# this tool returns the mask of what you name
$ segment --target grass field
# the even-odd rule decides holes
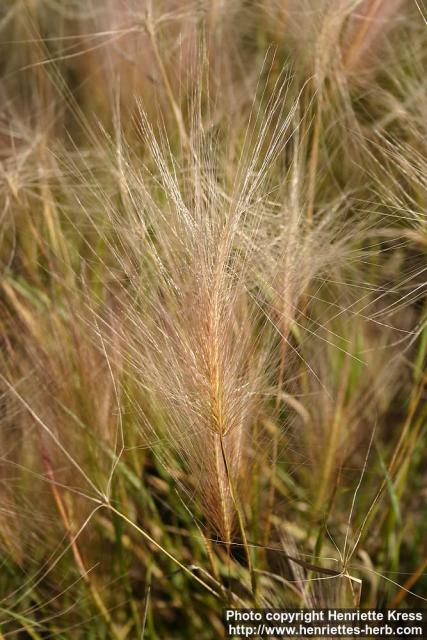
[[[0,639],[211,639],[225,637],[221,611],[226,607],[425,607],[427,600],[427,406],[426,399],[427,9],[421,0],[47,0],[3,0],[0,7],[0,342]]]

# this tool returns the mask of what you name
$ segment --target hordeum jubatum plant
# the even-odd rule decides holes
[[[0,638],[222,638],[224,607],[423,606],[427,600],[426,330],[426,12],[421,2],[391,0],[150,2],[129,0],[55,2],[10,0],[0,7],[1,60],[0,167],[1,354],[0,383]]]

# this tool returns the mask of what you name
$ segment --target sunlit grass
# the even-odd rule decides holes
[[[426,530],[426,218],[425,26],[421,6],[407,2],[264,2],[256,6],[163,2],[51,3],[13,0],[0,9],[2,97],[0,120],[1,280],[0,638],[214,638],[223,636],[223,607],[348,606],[422,606],[427,597],[425,536]]]

